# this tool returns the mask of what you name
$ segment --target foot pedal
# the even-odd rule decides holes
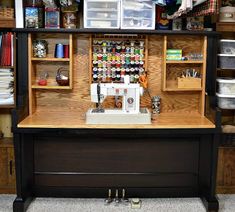
[[[111,189],[109,189],[108,192],[108,198],[105,199],[105,203],[106,205],[110,204],[113,200],[111,197]]]
[[[142,201],[138,198],[132,198],[131,201],[131,208],[134,209],[140,209],[142,204]]]

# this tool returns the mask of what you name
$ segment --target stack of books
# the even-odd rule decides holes
[[[182,49],[167,49],[166,55],[166,59],[169,60],[178,60],[176,61],[182,60]]]
[[[0,105],[13,105],[14,103],[14,74],[12,69],[0,69]]]

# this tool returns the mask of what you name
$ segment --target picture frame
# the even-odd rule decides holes
[[[59,8],[46,8],[45,11],[45,28],[60,28],[60,12]]]
[[[42,17],[39,17],[43,14],[41,12],[40,14],[40,9],[36,7],[26,7],[25,10],[25,27],[28,28],[36,28],[43,27],[41,26],[42,24]]]

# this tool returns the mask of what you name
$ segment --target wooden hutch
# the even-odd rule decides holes
[[[126,197],[201,197],[208,211],[218,211],[218,202],[215,196],[218,137],[220,126],[220,113],[215,106],[215,87],[216,67],[217,33],[213,32],[166,31],[77,29],[73,30],[23,29],[17,29],[18,45],[18,54],[17,107],[13,114],[13,122],[17,183],[17,196],[14,202],[14,212],[25,211],[33,197],[87,197],[104,198],[108,196],[108,190],[112,189],[112,197],[116,189],[126,189]],[[147,48],[146,59],[149,91],[152,96],[161,95],[161,114],[149,125],[86,125],[85,120],[85,112],[94,105],[90,100],[89,92],[90,86],[91,39],[93,35],[113,36],[117,38],[140,35],[145,36]],[[70,74],[70,85],[66,87],[55,86],[51,84],[42,88],[35,83],[41,70],[47,70],[50,76],[49,81],[53,82],[57,69],[62,66],[66,67]],[[178,75],[186,68],[195,68],[201,73],[201,87],[195,88],[178,88],[176,80]],[[203,56],[202,60],[196,61],[166,61],[166,48],[178,48],[187,53],[192,52],[200,52]],[[46,39],[49,43],[49,54],[47,58],[41,59],[33,58],[31,45],[34,38]],[[70,43],[70,59],[55,59],[52,51],[56,43]],[[151,99],[145,94],[141,99],[141,106],[151,108]],[[104,108],[114,106],[112,97],[104,103]]]

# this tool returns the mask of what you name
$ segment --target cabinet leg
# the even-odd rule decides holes
[[[216,197],[210,198],[205,197],[201,197],[202,203],[203,201],[204,206],[206,209],[206,211],[211,212],[218,212],[219,208],[219,203]]]
[[[25,212],[27,209],[29,205],[33,199],[32,197],[28,197],[23,199],[23,198],[16,197],[16,198],[13,203],[13,212]]]

